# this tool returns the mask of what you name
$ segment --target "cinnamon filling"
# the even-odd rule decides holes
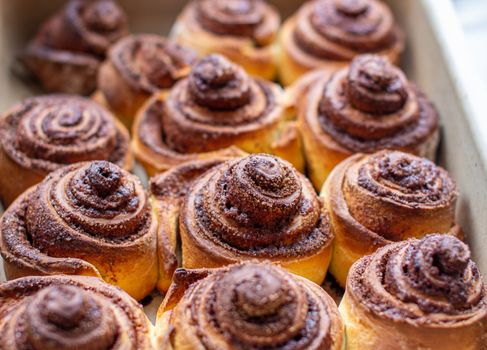
[[[438,116],[434,108],[415,88],[411,86],[402,72],[385,59],[374,55],[362,55],[355,58],[349,67],[335,73],[325,86],[322,96],[317,105],[317,117],[322,128],[328,134],[340,145],[353,152],[364,152],[369,153],[377,149],[409,147],[424,142],[438,128]]]
[[[426,159],[400,152],[383,151],[371,156],[360,166],[358,174],[359,177],[357,181],[358,185],[370,192],[385,198],[390,198],[397,202],[412,205],[418,205],[437,206],[448,205],[456,195],[455,185],[445,170],[437,166],[432,162]]]
[[[118,328],[112,311],[97,300],[87,292],[77,286],[50,286],[37,293],[27,305],[17,324],[16,341],[18,348],[33,348],[41,350],[45,350],[57,348],[83,350],[104,350],[111,349],[118,336]]]
[[[190,308],[194,327],[207,330],[212,334],[222,335],[231,346],[237,349],[267,349],[271,348],[300,349],[316,349],[331,346],[331,323],[328,307],[323,299],[305,285],[296,280],[289,274],[270,264],[249,264],[233,265],[227,269],[218,271],[194,285],[181,301],[182,308]],[[201,337],[200,340],[207,349],[218,349],[217,341],[211,337]]]
[[[228,162],[221,166],[217,167],[201,178],[188,196],[184,215],[190,215],[190,220],[195,220],[194,234],[225,248],[243,254],[249,254],[253,256],[285,256],[303,254],[307,252],[316,251],[327,245],[332,235],[327,216],[321,213],[321,205],[310,185],[291,165],[270,155],[259,154]]]
[[[304,5],[297,14],[296,25],[292,36],[299,48],[311,55],[324,59],[349,60],[359,53],[368,52],[379,52],[393,46],[397,40],[392,13],[386,5],[374,0],[317,0]]]
[[[480,275],[476,265],[470,258],[470,251],[465,244],[452,236],[446,235],[432,234],[427,236],[423,239],[399,243],[382,248],[375,254],[362,259],[352,273],[349,284],[352,295],[363,305],[375,313],[380,313],[386,317],[399,320],[409,319],[420,324],[429,323],[467,322],[487,312],[487,299]],[[414,304],[415,308],[408,306]]]
[[[217,35],[221,35],[251,38],[258,45],[264,46],[271,43],[278,30],[279,22],[278,12],[264,1],[258,0],[203,0],[196,2],[196,19],[201,25],[205,29]]]
[[[266,124],[274,122],[274,118],[280,117],[276,113],[277,106],[272,86],[265,82],[252,78],[241,68],[220,55],[210,55],[200,60],[193,68],[188,78],[178,83],[171,91],[164,106],[162,113],[162,123],[165,136],[165,142],[169,148],[179,153],[196,153],[212,151],[230,146],[239,130],[234,128],[240,127],[244,133],[262,127]]]
[[[173,86],[175,82],[188,75],[190,70],[190,66],[196,61],[196,54],[191,50],[182,47],[177,44],[160,37],[154,35],[142,34],[127,37],[116,44],[111,50],[110,57],[111,61],[118,70],[133,87],[141,90],[147,93],[153,93],[162,89],[167,89]]]
[[[36,168],[46,171],[52,171],[64,165],[72,163],[98,159],[106,159],[123,166],[128,148],[128,140],[117,128],[112,116],[105,110],[92,101],[83,98],[67,96],[47,96],[31,98],[22,103],[16,111],[6,116],[0,127],[2,147],[10,158],[27,168]]]

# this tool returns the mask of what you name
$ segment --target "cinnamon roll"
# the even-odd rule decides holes
[[[0,197],[4,205],[8,206],[13,200],[28,188],[40,182],[48,173],[68,164],[82,161],[97,160],[108,160],[128,170],[132,168],[133,162],[133,157],[129,147],[129,135],[126,129],[105,109],[89,99],[67,95],[49,95],[45,96],[29,98],[14,106],[0,117],[0,172],[4,175],[0,176]]]
[[[59,11],[43,23],[35,37],[30,43],[21,58],[25,65],[39,81],[43,88],[49,91],[88,95],[95,90],[97,73],[99,67],[109,46],[128,33],[126,15],[114,0],[71,0]]]
[[[179,269],[175,275],[175,281],[159,311],[156,327],[156,342],[159,347],[170,350],[193,349],[223,350],[250,349],[305,349],[310,350],[319,349],[340,350],[344,344],[343,325],[336,305],[332,298],[317,285],[301,277],[293,275],[274,265],[267,263],[248,262],[218,269],[198,270],[189,270]]]
[[[106,282],[119,286],[136,299],[141,299],[154,289],[157,279],[157,222],[145,191],[137,178],[119,167],[106,161],[93,161],[67,166],[49,174],[43,182],[24,193],[7,209],[0,222],[0,252],[4,260],[4,268],[8,279],[32,275],[49,275],[60,274],[97,276],[103,278]]]
[[[220,53],[245,68],[248,73],[270,81],[275,77],[277,68],[276,41],[280,23],[280,17],[277,9],[262,0],[192,0],[184,9],[172,28],[170,36],[182,45],[193,48],[202,56],[214,53]]]
[[[334,250],[330,270],[339,283],[344,287],[349,267],[362,256],[373,253],[376,249],[389,243],[415,237],[421,237],[429,233],[448,233],[462,238],[462,232],[455,222],[455,207],[458,194],[455,184],[446,171],[426,159],[397,151],[381,151],[371,155],[357,154],[344,161],[335,168],[325,183],[321,195],[330,214],[332,225],[335,233]]]
[[[152,339],[153,327],[138,303],[121,290],[109,285],[94,277],[68,276],[50,276],[46,277],[27,277],[0,284],[0,347],[4,350],[22,350],[26,349],[47,350],[153,350]]]
[[[139,112],[133,127],[133,149],[137,158],[151,175],[161,172],[186,161],[224,156],[233,156],[244,155],[240,150],[250,153],[271,153],[282,157],[292,162],[300,171],[305,167],[300,148],[300,141],[295,122],[290,120],[284,110],[282,89],[273,83],[250,77],[244,70],[220,55],[210,55],[197,62],[188,77],[180,81],[170,90],[169,94],[159,94],[153,97]]]
[[[311,180],[318,191],[332,169],[341,161],[356,152],[371,153],[381,149],[396,149],[434,160],[439,137],[438,116],[436,109],[416,87],[408,81],[404,74],[385,59],[375,55],[362,55],[354,59],[349,67],[338,71],[329,79],[315,72],[316,78],[311,84],[302,105],[298,106],[300,129],[302,133],[306,159]]]
[[[392,62],[397,64],[404,47],[404,37],[401,30],[397,27],[391,11],[384,2],[376,0],[315,0],[304,3],[296,14],[290,18],[284,23],[279,37],[280,57],[279,74],[281,82],[286,86],[292,83],[305,73],[314,69],[322,69],[324,75],[329,76],[335,71],[346,66],[359,54],[372,53],[386,57]]]
[[[152,94],[170,89],[177,81],[187,76],[190,71],[190,66],[196,61],[196,53],[189,49],[184,48],[158,35],[146,34],[126,36],[109,49],[107,60],[101,65],[98,76],[98,85],[99,91],[96,95],[97,99],[104,101],[126,125],[130,127],[137,111]]]
[[[334,235],[329,223],[329,216],[308,180],[286,161],[270,155],[258,154],[245,157],[231,159],[219,164],[214,160],[187,163],[151,180],[151,187],[160,222],[165,222],[159,234],[159,240],[171,242],[170,247],[174,247],[176,234],[180,234],[182,246],[182,265],[186,268],[204,268],[217,267],[251,259],[268,260],[281,265],[292,272],[305,277],[319,284],[323,282],[331,258],[331,242]],[[166,261],[165,254],[159,252],[160,261]]]
[[[346,293],[340,305],[340,309],[347,331],[347,350],[422,349],[428,350],[485,349],[487,342],[487,290],[476,264],[471,260],[468,246],[452,236],[433,234],[423,238],[391,244],[378,250],[375,254],[363,258],[354,264],[348,277]]]

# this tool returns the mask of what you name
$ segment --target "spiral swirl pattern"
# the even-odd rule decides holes
[[[321,211],[321,205],[310,183],[288,163],[270,155],[258,154],[229,161],[213,169],[200,178],[187,196],[180,216],[186,231],[197,239],[208,242],[216,247],[242,256],[267,257],[281,257],[300,256],[320,250],[328,244],[332,238],[327,215]]]
[[[435,207],[449,204],[456,196],[456,186],[446,171],[439,167],[429,160],[400,152],[383,151],[370,156],[367,160],[360,164],[358,172],[357,184],[363,189],[377,195],[388,198],[400,204],[415,206],[420,205],[427,207]]]
[[[127,20],[123,11],[114,0],[70,0],[63,8],[42,24],[36,35],[31,41],[22,55],[21,60],[47,91],[89,95],[97,88],[97,71],[110,46],[128,33]]]
[[[107,240],[119,240],[130,237],[133,239],[145,233],[150,222],[150,206],[147,200],[145,192],[140,183],[133,175],[106,161],[96,161],[61,169],[59,172],[53,174],[39,185],[33,196],[31,204],[27,210],[26,226],[31,235],[33,245],[44,251],[48,251],[52,241],[56,236],[65,230],[63,223],[79,232]],[[55,230],[57,216],[62,220],[63,224]],[[39,213],[47,215],[51,218],[47,223],[44,216]],[[47,193],[48,203],[44,202]],[[57,252],[59,247],[54,248]]]
[[[106,110],[92,101],[84,98],[66,95],[52,95],[48,96],[29,98],[10,110],[0,124],[1,146],[10,158],[25,168],[31,168],[45,172],[53,171],[64,165],[84,161],[102,159],[108,160],[120,166],[126,166],[129,140],[128,133],[115,123],[113,116]]]
[[[319,95],[315,94],[318,98],[318,102],[313,106],[321,128],[341,146],[352,152],[371,152],[378,149],[411,147],[426,141],[438,129],[438,115],[434,108],[407,80],[403,73],[384,58],[373,55],[361,55],[354,59],[349,67],[339,71],[328,81]],[[318,83],[315,89],[322,88]]]
[[[341,345],[341,322],[334,302],[317,286],[304,279],[292,275],[277,267],[267,263],[245,263],[217,270],[204,279],[192,285],[176,308],[174,316],[176,331],[180,325],[191,324],[189,332],[198,337],[200,343],[207,349],[219,349],[222,342],[227,348],[242,349],[336,349]]]
[[[252,78],[240,67],[232,63],[221,55],[209,55],[197,62],[190,73],[189,78],[181,81],[172,89],[165,105],[165,110],[162,121],[168,146],[175,151],[182,153],[211,151],[230,146],[236,134],[254,131],[269,125],[275,124],[280,116],[281,110],[277,104],[275,87],[271,84]]]
[[[127,33],[127,20],[124,13],[114,0],[97,0],[93,1],[71,0],[61,12],[58,16],[51,20],[51,24],[44,27],[44,33],[41,32],[41,40],[45,46],[55,49],[78,52],[85,52],[103,56],[110,45],[122,37]]]
[[[69,350],[103,350],[128,349],[141,350],[150,348],[149,331],[150,325],[139,306],[124,293],[93,278],[48,277],[48,278],[32,277],[7,283],[0,287],[0,294],[2,317],[0,321],[0,335],[2,339],[2,349],[9,350],[31,349],[44,350],[62,349]]]
[[[466,245],[452,236],[432,234],[423,238],[394,244],[382,248],[373,255],[365,257],[353,266],[347,283],[351,296],[372,312],[393,320],[401,320],[420,325],[425,324],[446,324],[454,322],[470,322],[487,315],[487,295],[478,268],[470,258],[470,251]]]
[[[156,241],[157,225],[148,197],[138,178],[113,164],[106,161],[93,161],[67,166],[49,174],[44,181],[23,195],[7,210],[0,224],[0,250],[5,261],[7,277],[10,279],[28,275],[46,275],[61,274],[98,276],[110,283],[118,285],[135,298],[140,299],[144,297],[152,290],[157,279]]]
[[[134,35],[129,36],[117,42],[111,49],[109,55],[110,60],[117,70],[130,85],[136,90],[151,94],[163,89],[167,89],[173,86],[176,81],[188,75],[190,71],[190,66],[196,61],[196,54],[191,50],[180,46],[160,36],[147,34]]]
[[[316,0],[303,5],[296,17],[296,22],[293,34],[293,39],[297,47],[309,55],[322,59],[337,60],[350,60],[360,53],[369,52],[378,52],[388,49],[395,45],[398,38],[398,34],[394,24],[394,19],[391,12],[387,6],[381,2],[374,0]]]
[[[449,232],[455,225],[455,206],[458,195],[456,185],[445,170],[437,166],[429,160],[398,151],[380,151],[371,155],[356,155],[343,162],[330,178],[326,185],[329,192],[331,201],[329,205],[334,213],[346,222],[354,222],[358,231],[354,234],[355,230],[347,230],[347,234],[351,237],[355,235],[356,239],[364,243],[369,239],[371,244],[381,246],[388,243],[435,232]],[[376,218],[380,212],[380,221]]]
[[[271,43],[275,37],[279,24],[279,19],[276,10],[264,1],[258,0],[204,0],[196,2],[195,7],[195,17],[204,29],[215,34],[228,36],[247,37],[255,41],[257,45],[263,46]]]

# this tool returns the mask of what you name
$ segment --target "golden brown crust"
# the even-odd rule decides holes
[[[330,78],[312,79],[307,98],[299,108],[300,122],[307,159],[311,171],[310,175],[316,187],[320,188],[329,173],[338,162],[357,152],[371,153],[381,149],[397,149],[432,159],[435,154],[438,138],[438,115],[436,109],[416,87],[409,83],[403,73],[386,60],[376,55],[361,55],[354,59],[349,67],[336,72]],[[319,156],[324,159],[320,163]]]
[[[110,48],[107,59],[101,67],[98,76],[98,86],[111,109],[122,118],[133,120],[137,111],[148,98],[156,92],[169,89],[179,80],[187,76],[190,71],[190,66],[196,61],[196,53],[189,49],[184,48],[161,36],[149,34],[139,34],[128,36],[120,40]]]
[[[358,55],[365,53],[375,53],[387,57],[396,64],[404,45],[404,39],[402,33],[396,26],[390,9],[383,2],[372,0],[366,0],[353,2],[340,0],[316,0],[305,3],[298,12],[285,23],[281,31],[280,38],[281,56],[280,77],[285,86],[289,85],[302,75],[308,71],[319,68],[334,70],[340,69]]]
[[[396,341],[402,350],[421,346],[426,349],[476,349],[485,344],[485,330],[487,323],[487,291],[476,265],[470,258],[470,252],[467,246],[459,240],[451,236],[435,234],[418,239],[388,245],[380,249],[374,254],[361,259],[353,265],[348,278],[345,305],[345,314],[354,311],[355,315],[350,318],[350,329],[358,335],[362,326],[363,333],[369,334],[369,340],[362,349],[387,349],[386,345]],[[351,339],[352,349],[358,349],[360,339]],[[361,327],[354,320],[355,318],[362,319]],[[453,339],[457,339],[454,344],[447,343]]]
[[[122,291],[93,277],[65,276],[51,276],[47,277],[25,277],[0,285],[0,336],[2,340],[2,349],[9,350],[32,349],[53,349],[100,350],[117,349],[148,350],[152,349],[152,326],[138,303]]]
[[[48,91],[74,93],[88,95],[95,89],[97,70],[109,46],[117,40],[127,34],[127,20],[121,8],[113,0],[99,0],[91,1],[71,0],[64,8],[54,15],[42,25],[37,34],[23,54],[22,59],[25,64]]]
[[[251,74],[267,80],[272,80],[276,72],[276,65],[275,42],[280,22],[278,11],[264,1],[258,0],[205,0],[201,1],[193,1],[188,4],[178,18],[171,32],[171,37],[183,45],[193,48],[202,56],[212,53],[220,53],[242,66]]]
[[[178,195],[174,198],[156,198],[157,206],[162,213],[169,213],[165,222],[171,222],[166,233],[173,242],[177,232],[181,234],[182,244],[183,266],[188,268],[215,267],[251,259],[269,259],[318,283],[323,281],[329,261],[333,234],[329,227],[328,214],[323,208],[310,183],[288,163],[270,155],[258,154],[242,158],[235,158],[219,164],[223,161],[190,162],[153,179],[152,183],[167,189],[167,183],[173,184],[178,179],[177,185],[171,191]]]
[[[233,156],[242,155],[232,145],[246,152],[253,153],[263,152],[268,153],[278,152],[291,160],[301,159],[299,142],[297,133],[284,132],[289,123],[285,115],[282,100],[282,92],[277,85],[250,77],[238,66],[233,64],[222,56],[210,55],[199,61],[193,68],[188,78],[180,81],[172,88],[168,95],[160,94],[148,102],[140,111],[133,128],[134,139],[133,146],[136,155],[150,173],[163,171],[189,160],[204,159],[221,156]]]
[[[330,213],[332,225],[336,233],[335,254],[332,263],[331,270],[340,284],[344,285],[347,271],[353,262],[362,256],[372,253],[378,248],[389,243],[436,232],[449,233],[461,236],[461,230],[455,226],[454,214],[456,201],[458,194],[454,183],[446,171],[425,159],[397,151],[381,151],[371,155],[357,154],[344,161],[335,168],[323,187],[322,196]]]
[[[44,96],[29,98],[16,105],[2,115],[0,122],[0,168],[5,175],[0,179],[1,197],[5,204],[9,204],[26,189],[41,181],[48,173],[68,164],[83,161],[102,159],[108,160],[126,169],[131,169],[133,162],[132,155],[129,148],[129,136],[127,130],[105,109],[88,99],[70,95],[48,95]]]
[[[296,276],[268,263],[247,262],[219,269],[209,270],[178,270],[178,290],[174,289],[168,298],[181,299],[171,312],[166,313],[170,308],[163,304],[159,314],[157,329],[158,339],[167,342],[174,350],[186,348],[225,349],[341,349],[344,340],[341,320],[335,302],[319,286],[301,277]],[[169,330],[169,335],[165,337],[164,330]]]
[[[40,184],[18,198],[3,216],[0,226],[0,250],[4,260],[7,278],[11,279],[29,275],[75,274],[100,276],[107,282],[118,285],[137,299],[141,299],[153,289],[157,278],[157,261],[156,246],[157,222],[153,214],[147,196],[138,179],[115,165],[103,160],[89,163],[80,163],[62,168],[52,173]]]

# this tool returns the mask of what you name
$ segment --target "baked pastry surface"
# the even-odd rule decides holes
[[[280,56],[279,77],[284,86],[290,85],[307,72],[316,69],[321,69],[328,75],[346,66],[358,55],[366,53],[374,53],[385,57],[395,64],[399,64],[399,57],[404,47],[404,38],[402,32],[396,25],[391,11],[384,2],[375,0],[350,1],[346,0],[316,0],[305,2],[294,16],[288,19],[282,27],[279,38]]]
[[[258,154],[219,162],[213,160],[187,163],[151,180],[151,187],[160,222],[168,223],[160,233],[160,239],[174,243],[178,233],[181,237],[183,268],[217,267],[251,259],[269,260],[282,266],[319,284],[323,282],[331,256],[331,244],[334,234],[330,227],[329,216],[308,180],[287,162],[274,156]],[[166,260],[164,254],[160,252],[161,262]],[[169,251],[175,248],[171,243]]]
[[[94,277],[68,276],[49,276],[47,277],[26,277],[0,284],[0,329],[1,349],[6,350],[36,349],[41,350],[53,349],[72,350],[152,350],[153,327],[138,303],[121,290],[105,283]]]
[[[276,41],[280,23],[280,17],[276,8],[262,0],[204,0],[200,1],[191,1],[176,20],[169,36],[184,46],[193,48],[202,56],[214,53],[218,53],[224,55],[234,62],[242,66],[250,74],[264,79],[271,80],[275,77],[277,69],[277,54]]]
[[[267,263],[248,262],[218,269],[198,270],[189,270],[181,269],[176,272],[175,281],[160,309],[157,322],[157,344],[165,349],[177,350],[182,349],[282,349],[321,349],[340,350],[344,344],[343,327],[336,305],[331,297],[317,285],[301,277],[293,275],[274,265]]]
[[[154,289],[157,279],[157,221],[147,194],[137,178],[113,164],[105,161],[95,161],[75,164],[60,169],[49,174],[44,181],[25,192],[7,209],[0,222],[0,252],[4,260],[4,266],[7,279],[33,275],[54,275],[58,274],[98,276],[107,282],[119,286],[136,299],[141,299]]]
[[[249,153],[273,153],[290,161],[300,170],[305,169],[301,153],[300,141],[295,122],[290,120],[285,112],[282,89],[276,84],[249,76],[242,68],[220,55],[209,55],[197,62],[188,77],[180,81],[170,90],[169,94],[159,94],[153,97],[139,112],[133,128],[133,149],[137,158],[144,166],[149,174],[153,175],[189,160],[217,158],[221,156],[232,156],[243,155],[242,151]]]
[[[129,145],[129,135],[126,129],[105,108],[90,100],[79,96],[55,94],[28,98],[17,104],[0,116],[0,170],[3,174],[0,178],[0,198],[6,207],[25,190],[41,181],[48,173],[66,165],[78,162],[96,160],[108,160],[129,171],[133,165],[133,157]]]
[[[114,0],[95,0],[91,1],[77,0],[70,0],[63,8],[42,24],[36,35],[24,52],[21,58],[25,65],[39,81],[43,88],[51,92],[61,92],[88,95],[96,89],[97,71],[110,45],[128,33],[127,20],[125,13]]]
[[[321,195],[330,214],[332,227],[335,233],[334,250],[330,271],[341,285],[345,285],[347,273],[352,264],[362,256],[373,253],[376,249],[387,244],[432,233],[447,233],[462,238],[463,234],[460,228],[455,222],[455,209],[458,193],[456,186],[447,171],[424,158],[397,151],[380,151],[371,155],[357,154],[340,163],[333,171],[323,187]]]
[[[347,290],[339,307],[347,330],[347,349],[373,350],[392,349],[425,349],[429,350],[470,349],[485,349],[486,342],[487,308],[487,291],[476,265],[470,258],[470,251],[464,243],[452,236],[433,234],[426,237],[388,245],[380,249],[376,253],[363,258],[353,265],[347,281]]]

